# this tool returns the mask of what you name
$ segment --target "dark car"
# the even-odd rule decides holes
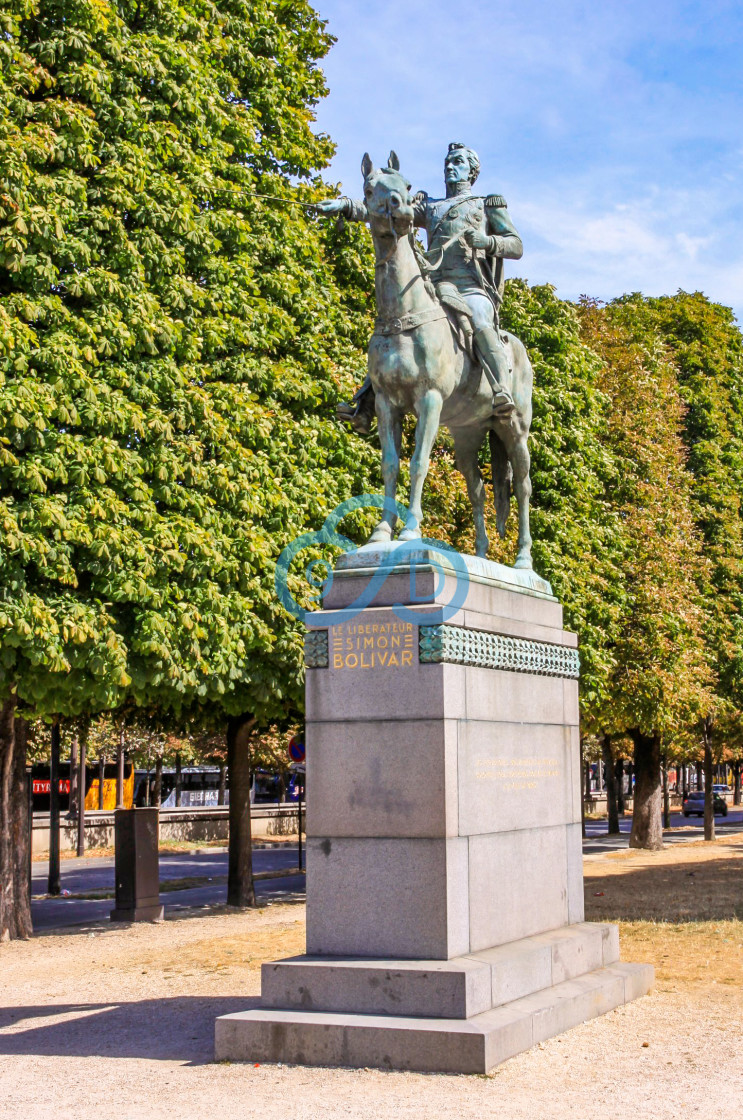
[[[705,794],[703,790],[690,792],[683,802],[683,813],[684,817],[688,817],[692,815],[704,816],[704,802]],[[713,810],[714,814],[720,814],[727,817],[728,809],[727,804],[718,794],[713,791]]]

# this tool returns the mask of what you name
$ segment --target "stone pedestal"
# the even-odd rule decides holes
[[[136,808],[132,809],[117,809],[115,813],[115,872],[116,906],[110,913],[111,920],[127,922],[142,921],[163,921],[164,909],[159,900],[159,850],[158,846],[159,812],[158,808]]]
[[[217,1020],[217,1058],[480,1073],[549,1036],[645,993],[653,981],[651,967],[620,964],[616,927],[583,923],[577,641],[562,628],[562,609],[540,577],[474,558],[446,558],[423,549],[393,569],[394,549],[365,548],[342,559],[321,613],[312,615],[307,641],[307,956],[263,966],[261,1005]],[[387,578],[379,580],[379,565],[387,563]]]

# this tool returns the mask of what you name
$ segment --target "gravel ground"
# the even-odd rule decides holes
[[[660,964],[657,988],[651,995],[510,1060],[486,1078],[212,1063],[213,1018],[243,1006],[245,997],[258,994],[260,961],[303,951],[305,910],[301,904],[277,903],[249,914],[220,911],[129,928],[110,925],[44,935],[29,942],[0,946],[0,1116],[5,1120],[98,1120],[109,1115],[128,1120],[168,1117],[275,1120],[337,1117],[429,1119],[443,1113],[472,1120],[578,1120],[597,1113],[618,1120],[672,1120],[683,1117],[716,1120],[743,1102],[743,991],[738,972],[685,976],[661,963],[660,942],[654,949],[653,922],[641,922],[641,938],[633,937],[633,924],[625,925],[627,957],[654,959]],[[725,923],[725,944],[740,954],[743,922]],[[703,931],[698,921],[692,931],[695,956]],[[599,883],[593,867],[589,889],[593,898]],[[722,931],[710,923],[708,937],[722,939]]]

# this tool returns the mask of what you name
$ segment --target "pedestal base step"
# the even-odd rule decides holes
[[[449,960],[396,960],[303,955],[262,965],[261,1006],[285,1010],[293,1009],[411,1017],[466,1019],[511,1001],[603,967],[610,966],[619,960],[618,927],[608,923],[579,923]]]
[[[587,973],[465,1019],[427,1018],[257,1008],[217,1018],[215,1047],[217,1060],[253,1061],[459,1073],[486,1073],[503,1061],[582,1022],[601,1015],[650,991],[655,973],[651,965],[617,964]]]

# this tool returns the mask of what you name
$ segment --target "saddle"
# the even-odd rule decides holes
[[[452,282],[446,281],[434,281],[424,273],[427,285],[446,313],[450,328],[455,339],[476,367],[482,368],[474,344],[474,326],[471,312],[466,302]],[[360,434],[368,434],[375,416],[375,403],[374,390],[368,375],[361,386],[354,395],[351,402],[338,402],[336,406],[336,418],[350,425]],[[507,336],[499,331],[496,308],[496,327],[504,344],[507,342]]]
[[[472,315],[467,304],[453,283],[445,281],[440,281],[434,284],[435,293],[440,303],[446,311],[451,330],[460,345],[472,361],[477,361],[474,346],[474,331]]]

